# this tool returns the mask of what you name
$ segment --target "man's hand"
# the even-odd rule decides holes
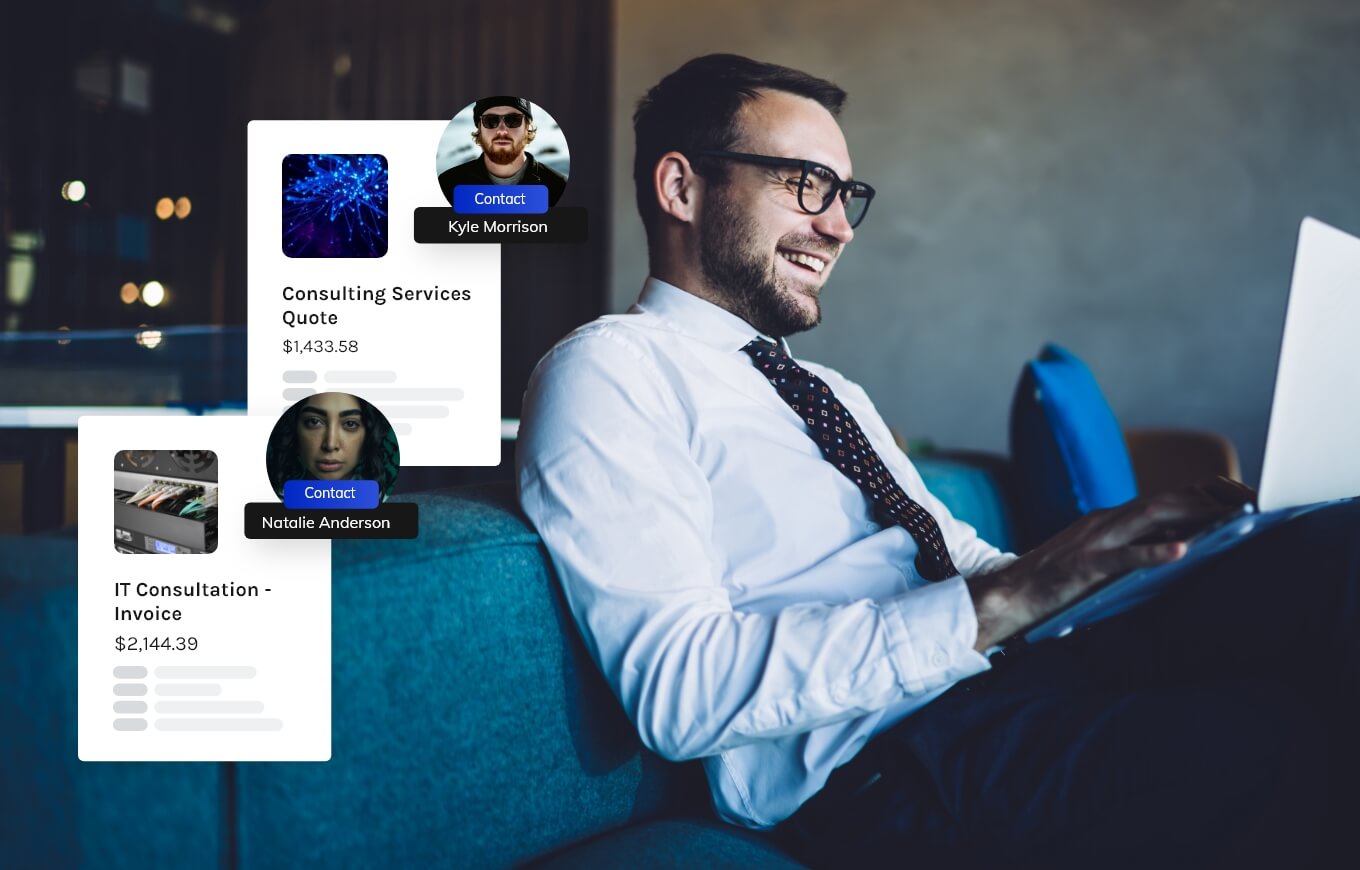
[[[1141,567],[1161,564],[1179,559],[1187,549],[1186,539],[1255,499],[1255,492],[1245,485],[1220,477],[1184,490],[1135,499],[1125,505],[1088,514],[1059,534],[995,573],[973,577],[967,580],[980,628],[976,647],[980,652],[1053,614],[1101,584]]]

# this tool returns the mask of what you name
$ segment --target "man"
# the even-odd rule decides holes
[[[555,205],[565,188],[566,178],[549,167],[539,162],[525,149],[536,137],[537,129],[534,124],[531,103],[522,97],[508,96],[494,96],[478,100],[474,105],[474,129],[471,136],[483,152],[481,156],[446,170],[439,175],[440,188],[452,204],[454,187],[460,185],[542,185],[547,187],[549,206]]]
[[[1018,558],[989,546],[930,494],[861,389],[833,370],[791,358],[785,338],[819,323],[821,293],[874,194],[856,180],[837,116],[846,94],[833,84],[793,70],[723,54],[690,61],[650,90],[635,113],[637,201],[648,235],[651,276],[628,314],[603,317],[564,338],[541,362],[527,389],[518,458],[521,502],[553,557],[570,608],[590,650],[646,745],[670,760],[701,758],[719,816],[753,828],[775,827],[806,861],[831,864],[1114,866],[1218,861],[1304,863],[1314,855],[1327,806],[1326,764],[1353,762],[1324,739],[1352,725],[1360,664],[1357,505],[1317,512],[1238,547],[1151,606],[1060,642],[987,658],[994,646],[1112,576],[1184,555],[1184,541],[1151,542],[1168,529],[1212,520],[1237,507],[1251,492],[1225,482],[1088,516],[1050,542]]]

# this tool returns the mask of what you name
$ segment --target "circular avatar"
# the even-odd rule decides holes
[[[293,480],[375,480],[383,501],[390,495],[400,467],[399,447],[394,430],[382,412],[363,398],[348,393],[326,392],[306,396],[285,411],[273,428],[268,444],[266,466],[272,487],[282,500],[285,481]]]
[[[543,108],[519,96],[490,96],[478,100],[461,110],[447,126],[439,142],[436,161],[440,190],[452,206],[454,199],[453,188],[459,185],[541,185],[547,188],[548,207],[555,205],[565,189],[570,161],[566,139],[559,125]]]

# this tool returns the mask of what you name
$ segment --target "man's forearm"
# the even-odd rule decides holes
[[[998,571],[968,578],[967,583],[978,623],[978,633],[974,648],[979,652],[984,652],[1022,629],[1035,618],[1028,614],[1029,608],[1017,594],[1012,582],[1013,577],[1003,568]]]

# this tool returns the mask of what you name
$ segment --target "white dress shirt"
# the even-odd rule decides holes
[[[776,825],[820,789],[833,769],[851,759],[870,737],[932,700],[955,682],[989,668],[986,658],[974,650],[978,621],[962,578],[929,584],[914,569],[917,546],[905,528],[880,528],[859,488],[824,457],[801,421],[741,349],[758,333],[735,315],[667,283],[649,278],[637,303],[626,314],[601,317],[560,341],[538,364],[526,393],[517,459],[521,506],[545,541],[586,644],[647,746],[672,761],[702,757],[717,811],[727,820],[753,827]],[[936,518],[955,564],[965,577],[997,569],[1013,558],[984,542],[930,493],[862,389],[831,369],[798,361],[825,381],[855,418],[901,487]]]

